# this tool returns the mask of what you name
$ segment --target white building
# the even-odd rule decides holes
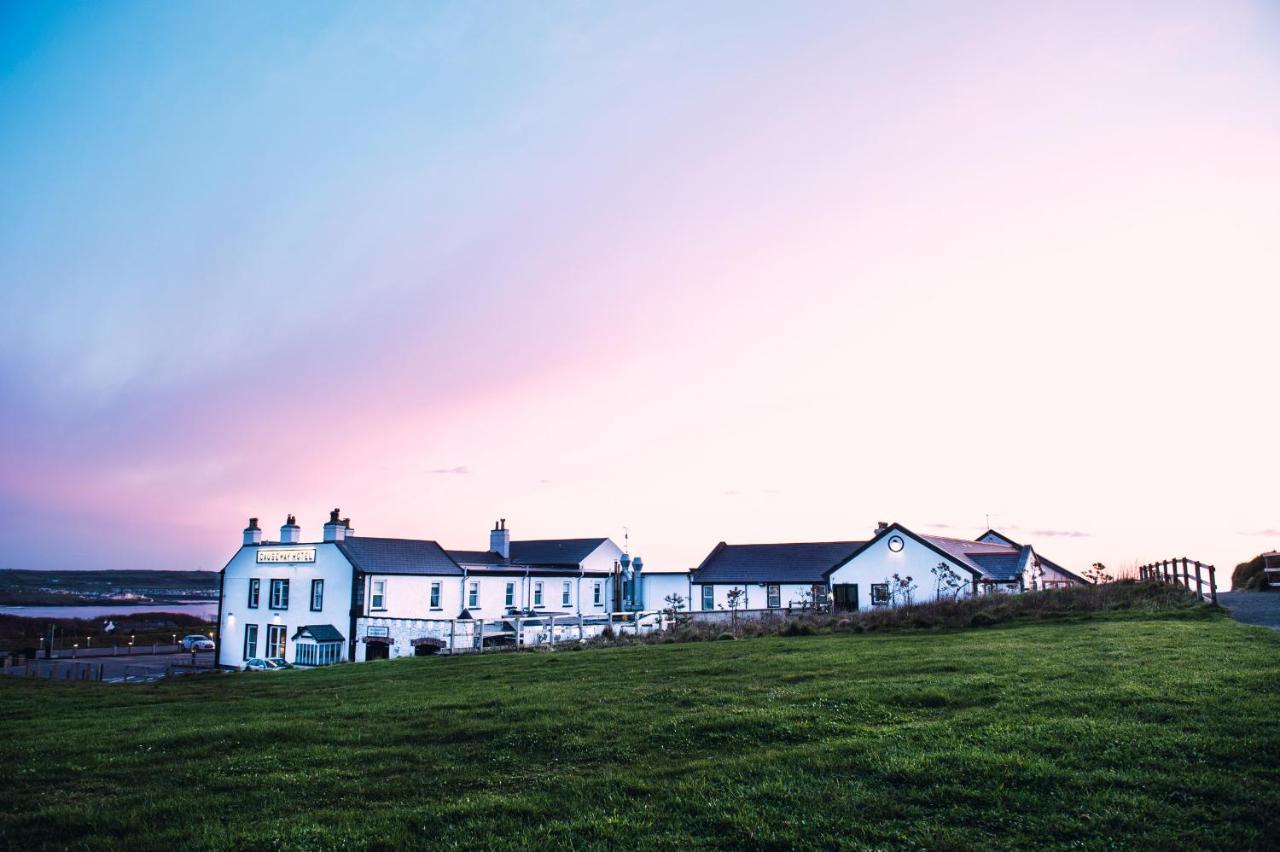
[[[323,540],[303,543],[293,515],[282,528],[279,542],[263,541],[256,517],[243,532],[242,546],[222,570],[217,664],[238,669],[251,657],[281,657],[295,664],[312,665],[471,649],[498,644],[522,644],[590,637],[620,617],[639,627],[635,614],[645,610],[646,581],[641,558],[632,559],[607,537],[512,541],[504,520],[495,524],[485,551],[445,550],[436,541],[358,536],[336,508],[325,523]]]
[[[719,543],[690,577],[690,608],[694,611],[727,611],[733,592],[738,611],[765,611],[812,607],[854,612],[880,606],[998,592],[1014,592],[1085,583],[1082,578],[993,529],[972,540],[917,534],[899,524],[881,524],[871,540],[803,543],[734,545]]]

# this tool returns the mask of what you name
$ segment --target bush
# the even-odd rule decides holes
[[[736,640],[737,637],[731,632],[724,632],[716,636],[717,640]]]
[[[1264,557],[1260,555],[1249,561],[1238,564],[1235,568],[1232,575],[1232,590],[1262,591],[1267,589],[1264,571]]]

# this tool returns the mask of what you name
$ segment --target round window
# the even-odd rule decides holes
[[[888,546],[891,551],[896,552],[902,551],[904,544],[903,538],[897,535],[893,535],[888,540]]]

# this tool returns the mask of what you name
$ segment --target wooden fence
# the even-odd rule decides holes
[[[1184,558],[1178,559],[1164,560],[1140,566],[1138,575],[1144,580],[1161,582],[1181,587],[1194,592],[1202,598],[1217,605],[1216,574],[1215,566]]]

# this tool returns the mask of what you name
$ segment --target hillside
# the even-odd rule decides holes
[[[342,846],[504,848],[857,845],[971,848],[1049,846],[1273,848],[1280,837],[1280,812],[1263,804],[1280,796],[1280,637],[1200,609],[955,631],[786,637],[479,657],[425,658],[264,675],[230,675],[141,687],[0,680],[0,710],[11,734],[0,741],[8,788],[0,808],[0,846],[11,848],[110,843],[129,848]]]
[[[31,606],[69,606],[119,600],[138,600],[156,602],[172,602],[191,599],[217,599],[219,574],[213,571],[164,571],[130,570],[58,571],[0,570],[0,605]]]

